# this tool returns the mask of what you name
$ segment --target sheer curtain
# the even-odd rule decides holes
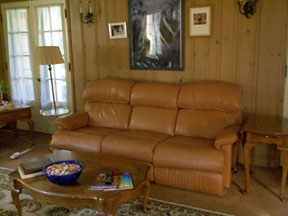
[[[8,47],[10,72],[10,76],[12,91],[12,99],[15,104],[31,104],[31,102],[35,100],[34,88],[33,83],[33,76],[31,58],[30,43],[29,36],[28,13],[28,8],[18,8],[16,9],[10,9],[6,10],[7,24]]]
[[[36,11],[38,24],[37,23],[38,35],[38,46],[59,46],[64,60],[65,60],[65,51],[63,41],[63,33],[62,12],[61,14],[62,9],[60,5],[55,5],[51,6],[45,6],[37,7]],[[68,107],[67,84],[67,80],[65,64],[58,64],[56,65],[52,65],[52,71],[53,83],[55,90],[55,95],[56,105],[58,108],[63,107]],[[41,105],[42,109],[52,108],[52,96],[50,78],[49,72],[47,66],[40,66],[41,86]]]
[[[67,52],[66,54],[64,44],[66,44],[65,31],[63,20],[63,3],[41,6],[41,4],[37,6],[37,0],[29,5],[29,7],[13,7],[5,9],[7,24],[7,32],[10,76],[12,93],[12,98],[15,104],[25,104],[34,105],[40,100],[42,109],[47,109],[52,108],[52,95],[50,79],[48,68],[47,66],[40,66],[40,74],[38,74],[37,67],[33,66],[32,61],[34,46],[59,46],[64,60],[69,57]],[[71,109],[69,101],[68,86],[68,68],[67,64],[62,64],[52,65],[53,81],[56,99],[57,108],[64,107]],[[41,83],[41,94],[37,83],[33,82],[40,77]],[[30,37],[34,35],[38,37]],[[33,19],[33,22],[28,21]]]

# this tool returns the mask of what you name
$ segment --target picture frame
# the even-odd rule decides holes
[[[211,30],[212,14],[212,10],[211,6],[206,6],[202,7],[196,7],[190,8],[190,30],[189,35],[192,37],[207,37],[211,36]]]
[[[126,22],[119,22],[115,23],[108,23],[109,35],[110,39],[120,39],[127,38],[127,29]]]
[[[130,59],[130,68],[133,70],[163,70],[184,71],[184,0],[159,0],[155,1],[147,0],[128,0],[129,25]]]

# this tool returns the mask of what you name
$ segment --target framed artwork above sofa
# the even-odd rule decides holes
[[[184,37],[183,0],[138,0],[129,0],[129,25],[130,47],[130,65],[131,69],[140,70],[184,70],[184,57],[183,59],[184,49],[183,43]]]

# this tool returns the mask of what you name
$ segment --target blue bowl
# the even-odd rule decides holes
[[[80,176],[84,167],[83,163],[79,162],[81,161],[73,160],[62,160],[64,161],[59,161],[51,163],[46,166],[45,167],[43,171],[48,179],[52,182],[59,185],[69,185],[75,182]],[[57,164],[62,164],[60,163],[75,164],[79,165],[81,169],[78,171],[74,173],[61,176],[57,175],[52,175],[48,174],[46,170],[49,166]]]

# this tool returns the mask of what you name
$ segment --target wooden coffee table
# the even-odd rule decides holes
[[[51,183],[45,176],[41,176],[22,180],[17,170],[9,174],[9,177],[13,179],[13,184],[14,188],[11,192],[14,204],[15,204],[19,215],[21,216],[22,214],[21,206],[19,200],[19,195],[24,188],[30,195],[36,199],[53,204],[65,207],[84,207],[90,206],[95,208],[99,211],[104,212],[104,215],[117,215],[118,206],[123,202],[134,199],[140,195],[144,195],[143,208],[145,212],[150,189],[150,183],[148,179],[148,173],[150,169],[149,165],[114,156],[109,155],[102,153],[97,154],[83,153],[79,153],[63,150],[44,157],[50,157],[52,156],[55,161],[64,160],[78,160],[84,163],[84,169],[79,179],[73,185],[67,186],[61,186]],[[116,172],[131,172],[134,189],[128,189],[130,190],[107,191],[103,191],[89,190],[89,187],[93,182],[97,175],[97,173],[105,172],[108,170],[112,170]]]

